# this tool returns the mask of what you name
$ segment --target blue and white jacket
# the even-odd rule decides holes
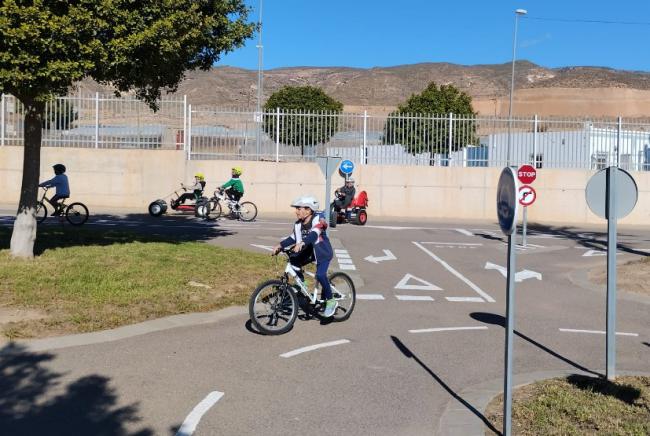
[[[328,226],[325,216],[321,213],[315,213],[307,223],[304,223],[299,219],[294,224],[293,234],[281,241],[280,245],[285,248],[303,241],[305,245],[304,250],[313,250],[317,263],[330,261],[333,257],[333,250],[326,231]]]

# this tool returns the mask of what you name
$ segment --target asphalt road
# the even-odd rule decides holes
[[[473,418],[480,422],[482,414],[461,396],[465,388],[503,377],[505,286],[506,244],[494,223],[427,223],[371,222],[366,226],[339,225],[329,233],[338,251],[330,269],[343,268],[355,278],[359,299],[353,316],[344,323],[321,324],[318,320],[298,321],[292,331],[280,337],[265,337],[250,331],[244,311],[213,323],[180,327],[108,342],[42,351],[19,349],[1,355],[0,406],[20,404],[24,412],[0,413],[0,426],[12,434],[176,434],[185,420],[181,433],[203,435],[292,434],[418,435],[440,433],[439,420],[450,403],[471,410]],[[601,374],[605,364],[605,335],[596,333],[605,329],[605,291],[587,282],[587,271],[605,263],[603,229],[578,229],[567,227],[536,227],[529,233],[528,245],[517,249],[516,269],[522,279],[516,289],[515,374],[555,370],[577,370]],[[263,220],[247,224],[225,220],[206,222],[174,215],[157,219],[136,215],[123,216],[94,216],[88,225],[125,228],[201,240],[214,244],[263,252],[291,231],[290,219]],[[621,293],[618,302],[617,369],[650,373],[650,299]],[[650,229],[624,229],[619,234],[619,262],[641,258],[650,252]],[[283,358],[284,353],[319,344],[328,345]],[[12,218],[4,216],[0,223],[10,224]]]

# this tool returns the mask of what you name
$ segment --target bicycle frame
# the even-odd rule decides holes
[[[289,262],[287,262],[284,273],[284,277],[288,282],[288,277],[293,278],[294,282],[298,284],[299,290],[305,297],[309,299],[310,303],[313,305],[317,303],[322,303],[324,300],[320,298],[317,298],[317,289],[315,286],[313,292],[309,291],[304,281],[300,279],[297,272],[302,269],[293,265]],[[333,291],[335,291],[341,296],[336,300],[346,298],[345,294],[337,289],[332,285],[331,286]]]

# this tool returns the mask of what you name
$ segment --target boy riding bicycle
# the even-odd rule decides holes
[[[244,189],[243,182],[239,179],[243,172],[241,167],[233,167],[231,170],[231,179],[219,188],[221,191],[225,191],[229,199],[233,201],[237,202],[241,199],[244,194]]]
[[[39,187],[55,187],[56,189],[55,195],[49,199],[45,198],[52,206],[54,210],[53,216],[57,216],[61,213],[62,209],[61,205],[59,201],[70,197],[70,193],[69,184],[67,176],[64,174],[66,171],[66,167],[62,164],[56,164],[52,166],[56,177],[39,184]]]
[[[326,232],[327,226],[327,221],[323,214],[318,212],[319,204],[313,196],[302,196],[293,201],[291,205],[295,210],[297,220],[294,225],[293,234],[280,242],[273,250],[273,256],[283,249],[294,245],[290,259],[291,264],[297,267],[302,267],[316,260],[316,280],[321,284],[322,292],[321,298],[325,301],[324,317],[330,317],[335,313],[338,303],[332,296],[332,290],[326,273],[333,256],[333,250]],[[302,281],[305,277],[299,272],[299,276]]]

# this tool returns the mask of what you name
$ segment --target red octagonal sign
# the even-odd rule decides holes
[[[533,182],[536,178],[536,169],[531,165],[522,165],[517,172],[518,179],[524,184],[529,184]]]

